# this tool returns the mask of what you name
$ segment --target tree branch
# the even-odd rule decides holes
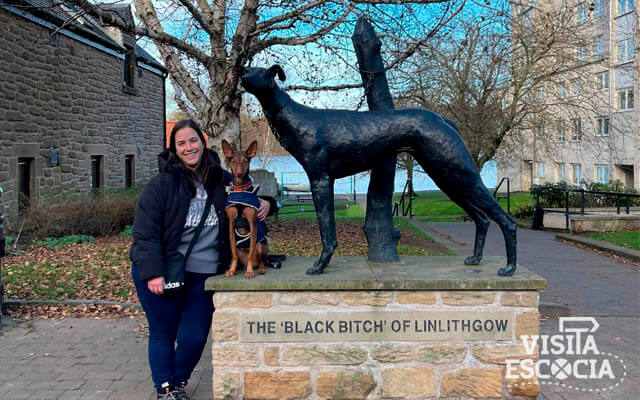
[[[104,24],[117,27],[128,33],[141,36],[145,36],[155,41],[169,45],[178,49],[184,52],[188,55],[198,60],[205,65],[209,64],[210,57],[205,53],[193,46],[173,36],[166,34],[159,23],[155,25],[153,30],[132,25],[129,24],[116,13],[109,12],[91,3],[87,0],[69,0],[90,15],[101,20]]]
[[[312,86],[300,85],[290,85],[283,88],[284,90],[289,91],[306,91],[310,92],[327,91],[338,91],[346,89],[353,89],[362,88],[362,83],[354,83],[352,84],[333,85],[310,87]]]

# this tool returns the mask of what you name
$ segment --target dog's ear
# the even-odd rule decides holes
[[[283,82],[286,80],[286,76],[283,70],[278,64],[271,66],[268,71],[271,77],[274,78],[277,73],[277,75],[279,80]]]
[[[255,139],[249,146],[246,151],[248,157],[251,158],[255,157],[257,153],[258,142]]]
[[[221,143],[221,145],[223,152],[224,156],[228,159],[233,157],[233,150],[231,146],[227,141],[223,139]]]

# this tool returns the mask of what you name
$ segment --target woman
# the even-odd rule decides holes
[[[203,133],[194,121],[182,119],[171,130],[169,148],[159,155],[160,172],[145,188],[139,201],[135,216],[131,253],[133,278],[139,298],[149,322],[149,360],[153,380],[159,399],[188,399],[184,389],[192,372],[199,360],[207,341],[214,308],[211,296],[204,291],[204,282],[209,276],[223,272],[229,263],[230,252],[224,210],[226,197],[225,186],[230,184],[231,175],[222,169],[218,155],[212,150],[206,148]],[[166,269],[166,261],[179,252],[184,256],[202,216],[208,196],[214,196],[208,216],[185,264],[185,280],[184,291],[179,297],[163,297]],[[271,208],[271,202],[261,198],[258,218],[264,219]]]

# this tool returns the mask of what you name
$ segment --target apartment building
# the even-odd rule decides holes
[[[564,42],[567,52],[572,52],[576,67],[568,66],[566,72],[553,77],[535,90],[537,100],[545,103],[547,107],[544,115],[531,115],[531,119],[539,118],[533,129],[513,131],[496,156],[498,178],[510,177],[512,191],[528,191],[532,185],[565,181],[578,186],[586,182],[607,182],[618,179],[628,187],[640,189],[640,123],[638,101],[639,73],[639,14],[633,0],[591,0],[583,2],[551,0],[548,4],[530,3],[530,7],[519,13],[514,13],[515,18],[527,18],[529,24],[536,24],[536,13],[564,9],[571,13],[572,41]],[[572,95],[575,100],[570,108],[565,100]]]

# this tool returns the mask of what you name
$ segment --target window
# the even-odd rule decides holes
[[[557,122],[557,140],[560,142],[565,142],[566,140],[566,129],[564,121],[560,120],[558,121]]]
[[[537,95],[538,101],[542,102],[545,100],[546,94],[545,87],[541,86],[537,88]]]
[[[545,163],[543,162],[537,162],[536,169],[536,176],[539,178],[544,178],[545,174]]]
[[[605,184],[609,182],[609,166],[607,165],[596,165],[596,171],[597,175],[596,180],[599,183],[605,183]]]
[[[617,43],[617,63],[623,63],[633,61],[634,54],[633,39],[628,39]]]
[[[595,37],[593,45],[593,59],[597,61],[603,59],[604,57],[605,44],[603,35],[599,35]]]
[[[566,86],[565,82],[561,82],[557,84],[557,94],[559,98],[565,98],[566,96],[567,91],[566,90]]]
[[[601,116],[597,118],[597,125],[596,136],[608,136],[609,134],[610,117]]]
[[[560,182],[564,182],[567,180],[566,169],[566,164],[564,163],[559,163],[557,164],[558,172],[558,181]]]
[[[132,155],[125,155],[125,187],[128,188],[133,186],[135,181],[134,172],[135,171],[134,164],[134,156]]]
[[[588,56],[587,49],[587,47],[581,44],[577,46],[577,59],[580,61],[586,61]]]
[[[594,9],[594,14],[593,12],[594,18],[596,18],[600,17],[604,15],[604,0],[595,0]]]
[[[582,84],[580,80],[580,79],[577,78],[572,80],[573,94],[576,96],[581,95],[583,92]]]
[[[572,122],[572,135],[571,140],[574,142],[580,142],[582,138],[582,127],[581,120],[579,119],[573,119]]]
[[[628,88],[630,89],[626,89],[618,91],[618,110],[622,111],[623,110],[630,110],[634,108],[634,97],[633,88]]]
[[[581,24],[585,23],[587,20],[587,5],[586,3],[582,3],[578,5],[577,11],[577,15],[578,23]]]
[[[524,27],[527,28],[531,28],[533,25],[533,8],[529,8],[529,9],[525,11],[522,15],[522,19]]]
[[[98,190],[102,188],[103,184],[102,174],[103,166],[103,157],[100,155],[91,156],[91,174],[90,187],[94,190]]]
[[[32,197],[34,177],[34,158],[18,158],[18,211],[20,215],[28,208]]]
[[[135,80],[136,59],[135,52],[135,48],[128,46],[126,46],[126,50],[124,62],[124,77],[123,82],[126,87],[130,88],[134,88]]]
[[[582,179],[582,173],[581,164],[572,164],[573,179],[572,183],[576,185],[581,185]]]
[[[605,72],[598,73],[596,76],[597,84],[597,88],[600,90],[608,89],[609,88],[609,84],[610,78],[609,71],[603,71]]]
[[[618,0],[618,15],[621,15],[631,11],[634,9],[634,0]]]

